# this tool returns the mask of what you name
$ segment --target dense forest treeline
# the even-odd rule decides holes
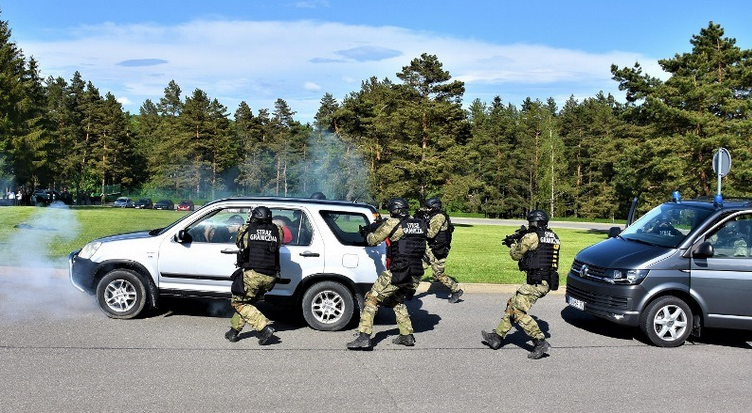
[[[711,23],[691,38],[692,51],[658,61],[669,77],[664,81],[645,74],[638,62],[632,67],[611,67],[612,76],[626,96],[624,104],[603,93],[579,101],[571,97],[560,109],[551,97],[546,101],[527,99],[517,107],[498,96],[490,102],[474,101],[463,109],[464,82],[453,80],[436,55],[423,54],[396,73],[397,80],[369,78],[339,102],[330,94],[323,95],[313,124],[302,124],[282,98],[270,109],[253,110],[243,101],[230,117],[229,109],[200,89],[185,95],[176,81],[170,81],[158,102],[144,101],[137,115],[126,112],[110,92],[103,94],[77,71],[70,79],[40,77],[38,62],[25,56],[12,40],[8,22],[0,20],[0,183],[4,189],[66,188],[74,193],[100,196],[118,184],[124,192],[162,197],[208,199],[231,195],[305,196],[319,190],[330,198],[367,201],[381,206],[391,196],[403,196],[414,202],[438,194],[450,210],[481,213],[501,217],[519,217],[532,208],[544,208],[554,217],[623,218],[634,196],[645,206],[665,200],[673,190],[679,189],[684,197],[712,196],[716,190],[711,158],[719,146],[729,149],[734,165],[724,181],[724,197],[752,197],[752,51],[740,49],[718,24]]]

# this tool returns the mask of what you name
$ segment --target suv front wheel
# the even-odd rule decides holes
[[[102,278],[98,284],[96,292],[98,302],[100,308],[108,317],[118,319],[130,319],[135,317],[144,309],[146,302],[146,288],[139,276],[129,270],[117,269],[108,273]]]
[[[673,296],[665,296],[650,303],[643,312],[640,327],[652,343],[660,347],[676,347],[682,345],[689,336],[692,330],[692,313],[690,308],[684,301],[677,297]]]
[[[302,303],[303,315],[308,325],[317,330],[332,331],[342,330],[351,321],[354,311],[354,300],[353,295],[348,288],[339,282],[331,281],[323,281],[315,284],[310,287],[303,296]]]

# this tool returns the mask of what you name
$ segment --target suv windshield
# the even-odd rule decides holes
[[[641,217],[619,235],[625,239],[670,248],[676,248],[697,226],[702,224],[713,211],[708,209],[681,203],[667,203],[658,206]]]

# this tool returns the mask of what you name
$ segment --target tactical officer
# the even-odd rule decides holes
[[[527,274],[526,283],[522,285],[508,302],[505,312],[496,329],[490,332],[482,331],[483,343],[495,350],[501,347],[504,338],[512,326],[513,322],[518,324],[534,341],[534,350],[528,354],[529,359],[538,359],[544,356],[550,347],[536,321],[529,315],[529,311],[536,301],[546,295],[549,291],[558,289],[558,268],[560,241],[557,235],[548,228],[548,216],[543,210],[533,210],[528,215],[529,227],[519,239],[514,241],[510,246],[510,255],[513,260],[518,261],[519,269]]]
[[[431,267],[434,279],[439,281],[450,290],[449,303],[457,303],[464,292],[455,280],[445,274],[446,259],[448,255],[451,245],[452,235],[454,228],[447,213],[442,210],[442,201],[437,197],[432,197],[425,200],[423,207],[416,212],[415,216],[426,220],[428,224],[428,231],[427,238],[428,246],[423,263],[424,269]]]
[[[283,229],[272,222],[272,214],[270,209],[264,206],[258,206],[251,212],[248,222],[239,229],[236,244],[240,250],[238,258],[238,266],[242,268],[242,276],[238,275],[233,279],[231,305],[236,312],[231,319],[231,328],[224,336],[233,343],[239,340],[239,333],[247,322],[258,334],[258,342],[262,345],[267,344],[274,336],[275,331],[268,320],[253,304],[260,297],[273,288],[280,271],[279,252],[283,237]]]
[[[371,227],[361,227],[361,233],[369,245],[377,245],[383,241],[387,241],[387,269],[381,274],[365,297],[356,339],[347,344],[347,348],[353,350],[368,350],[372,348],[371,337],[374,318],[379,306],[393,308],[400,333],[392,343],[413,347],[415,343],[411,321],[404,301],[406,297],[412,296],[423,274],[422,258],[426,249],[426,226],[424,221],[409,216],[409,205],[404,198],[392,198],[388,203],[389,218]]]

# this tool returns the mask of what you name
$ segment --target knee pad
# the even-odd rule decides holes
[[[378,304],[378,300],[377,295],[375,295],[370,292],[369,292],[365,295],[364,300],[364,305],[366,306],[370,305],[376,307]]]

